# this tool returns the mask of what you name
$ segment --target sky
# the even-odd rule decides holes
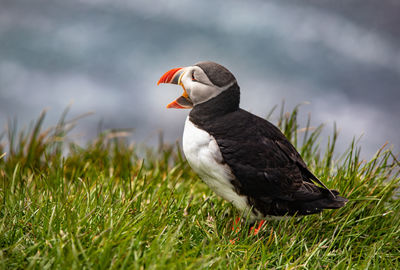
[[[21,127],[26,126],[39,115],[43,108],[47,110],[46,125],[54,125],[65,108],[70,105],[70,118],[89,112],[95,113],[79,121],[74,134],[78,140],[86,140],[96,136],[100,122],[103,129],[120,128],[134,128],[132,140],[154,145],[161,129],[167,142],[180,140],[188,110],[166,110],[166,105],[180,95],[181,89],[174,85],[156,86],[157,79],[171,68],[192,65],[198,61],[211,60],[226,66],[235,76],[241,88],[241,107],[260,116],[266,116],[271,109],[284,101],[288,110],[301,103],[299,123],[304,124],[310,112],[313,126],[323,123],[327,126],[322,134],[325,139],[332,133],[333,122],[340,130],[338,145],[339,151],[345,150],[354,138],[360,138],[361,154],[368,159],[387,141],[398,154],[400,146],[400,44],[400,2],[395,0],[367,0],[227,1],[219,0],[189,1],[63,0],[0,0],[0,124],[3,131],[8,119],[17,118]]]

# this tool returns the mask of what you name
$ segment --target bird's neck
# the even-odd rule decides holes
[[[235,111],[239,109],[240,95],[240,89],[236,82],[235,84],[217,96],[203,103],[195,105],[191,111],[189,115],[191,121],[196,124],[200,125],[219,117],[224,115]]]

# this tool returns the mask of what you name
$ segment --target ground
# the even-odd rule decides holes
[[[335,131],[326,147],[319,147],[321,126],[315,129],[297,127],[297,108],[290,114],[282,114],[277,124],[297,147],[312,170],[327,186],[339,190],[350,202],[342,209],[325,211],[318,215],[266,222],[257,235],[248,235],[248,224],[240,224],[238,231],[232,229],[232,223],[239,214],[230,204],[217,197],[192,171],[183,157],[179,145],[162,145],[157,149],[131,144],[121,136],[124,132],[106,131],[83,147],[67,140],[67,132],[74,123],[66,122],[63,117],[54,129],[42,130],[43,114],[30,129],[20,133],[11,124],[0,149],[4,154],[0,160],[0,268],[5,269],[240,269],[321,269],[400,269],[400,233],[399,164],[394,154],[388,148],[382,148],[371,161],[361,160],[358,147],[353,142],[346,153],[334,153],[337,132]],[[300,145],[298,136],[303,138]]]

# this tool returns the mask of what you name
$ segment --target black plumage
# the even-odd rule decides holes
[[[240,90],[236,82],[231,87],[215,97],[203,103],[195,105],[189,116],[191,121],[199,128],[204,130],[214,137],[220,149],[224,161],[230,168],[234,176],[230,181],[238,194],[246,196],[248,201],[256,214],[260,213],[264,216],[305,215],[317,213],[325,209],[333,209],[342,207],[348,200],[339,196],[337,191],[327,189],[309,170],[300,155],[280,130],[268,121],[239,108]],[[216,72],[206,72],[209,77]],[[313,182],[319,183],[322,187],[317,186]]]
[[[227,69],[223,66],[213,62],[207,61],[203,61],[205,62],[200,62],[195,65],[201,68],[207,76],[210,81],[215,85],[221,87],[227,85],[231,82],[235,81],[236,80],[232,73]]]

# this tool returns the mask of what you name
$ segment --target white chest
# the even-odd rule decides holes
[[[203,130],[198,128],[188,118],[186,119],[183,137],[183,151],[190,166],[211,189],[218,195],[230,202],[234,204],[235,207],[242,211],[245,211],[249,209],[246,197],[238,195],[234,190],[234,188],[230,180],[234,177],[230,169],[227,165],[222,163],[223,159],[216,141],[212,136]]]

